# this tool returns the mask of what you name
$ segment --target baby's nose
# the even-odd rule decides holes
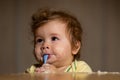
[[[44,43],[41,48],[42,50],[49,49],[50,49],[50,47],[48,43]]]
[[[47,46],[43,46],[42,49],[44,50],[45,49],[49,49],[49,47]]]

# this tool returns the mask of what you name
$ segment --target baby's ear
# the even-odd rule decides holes
[[[81,42],[79,41],[77,41],[75,46],[72,50],[72,54],[75,55],[76,55],[81,47]]]

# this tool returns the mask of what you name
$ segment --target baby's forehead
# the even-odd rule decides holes
[[[49,21],[40,26],[36,29],[36,32],[43,32],[44,29],[44,32],[50,32],[48,31],[54,32],[58,32],[56,31],[61,32],[63,32],[63,30],[65,34],[67,32],[68,34],[67,24],[59,20],[52,20],[50,21]]]
[[[60,26],[58,25],[62,25],[63,27],[63,24],[66,29],[70,28],[68,27],[68,23],[67,22],[60,19],[53,19],[55,20],[51,20],[47,21],[40,26],[38,27],[43,27],[45,25],[53,25],[53,27],[56,23],[57,24],[59,29]]]

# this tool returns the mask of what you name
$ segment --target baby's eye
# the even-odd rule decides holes
[[[54,41],[59,40],[57,37],[52,37],[52,41]]]
[[[37,38],[36,43],[40,43],[44,40],[41,39],[38,39]]]

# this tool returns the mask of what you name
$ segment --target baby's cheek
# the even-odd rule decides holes
[[[71,54],[71,48],[68,44],[64,45],[65,44],[60,44],[59,46],[55,46],[54,48],[54,52],[58,55],[60,56],[58,57],[64,57],[67,56],[70,52]]]
[[[41,50],[37,48],[35,48],[35,55],[38,60],[42,60],[41,54]]]
[[[63,55],[65,53],[65,49],[62,47],[56,47],[55,46],[54,51],[57,55]]]

